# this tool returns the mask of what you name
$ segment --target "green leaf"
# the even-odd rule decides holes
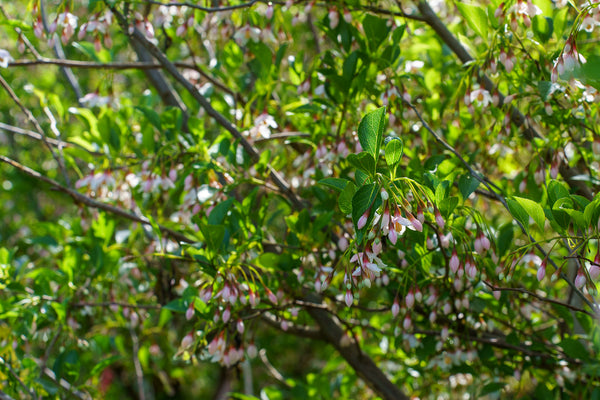
[[[350,183],[348,180],[340,178],[336,178],[328,177],[330,178],[325,178],[318,181],[318,183],[323,185],[328,186],[338,191],[338,192],[342,192],[346,187],[347,184]]]
[[[509,202],[509,208],[512,213],[514,208],[518,215],[514,213],[513,214],[516,217],[526,226],[529,224],[529,217],[531,217],[542,230],[544,229],[545,215],[542,207],[536,202],[529,199],[518,197],[515,196],[513,202]],[[515,203],[522,209],[518,210]],[[525,216],[522,214],[525,213]]]
[[[551,93],[552,93],[552,83],[548,81],[538,81],[538,90],[542,99],[542,100],[546,101]]]
[[[99,375],[103,370],[111,364],[123,358],[119,355],[114,355],[112,356],[108,357],[96,364],[95,364],[90,373],[91,374],[89,375],[93,377]]]
[[[368,41],[368,46],[371,52],[375,52],[380,45],[387,37],[390,31],[390,28],[387,23],[387,20],[374,16],[368,13],[363,19],[362,23],[364,31]]]
[[[349,89],[356,70],[358,58],[358,51],[353,51],[344,62],[343,67],[343,78],[346,83],[346,87]]]
[[[367,114],[361,121],[358,128],[358,133],[359,141],[364,151],[372,155],[373,159],[376,161],[379,156],[379,151],[385,125],[385,106],[378,109]]]
[[[575,339],[569,338],[565,338],[558,344],[565,352],[567,354],[571,357],[578,358],[584,360],[589,359],[589,352],[580,341]]]
[[[190,304],[190,303],[189,299],[179,298],[176,299],[163,306],[162,308],[165,309],[180,313],[185,313],[188,308]]]
[[[486,11],[482,6],[478,5],[474,5],[463,3],[457,2],[456,5],[470,27],[485,41],[488,36],[488,19]]]
[[[364,171],[370,175],[374,175],[375,171],[375,161],[372,155],[364,151],[358,154],[350,154],[347,159],[353,166]]]
[[[579,79],[585,84],[590,85],[596,88],[596,89],[600,89],[600,56],[596,55],[590,55],[589,58],[586,54],[587,59],[585,63],[579,63],[574,72],[574,76]]]
[[[489,394],[501,391],[506,385],[505,383],[499,382],[492,382],[487,384],[481,389],[481,390],[479,394],[479,398],[481,398]]]
[[[548,200],[548,204],[551,208],[557,200],[569,196],[569,192],[567,188],[561,183],[555,180],[551,180],[548,184],[547,190]]]
[[[553,21],[551,18],[542,16],[543,15],[538,15],[532,18],[532,28],[535,35],[542,43],[546,43],[552,37],[553,31]]]
[[[465,200],[476,190],[480,182],[475,178],[471,175],[464,175],[460,177],[458,184],[459,189],[462,195]]]
[[[210,214],[207,222],[211,225],[217,225],[222,224],[226,216],[229,211],[234,200],[232,197],[222,202],[219,202],[213,209]]]
[[[499,233],[497,242],[498,248],[498,257],[502,257],[510,247],[512,245],[514,236],[514,231],[512,223],[508,223],[501,228]]]
[[[385,148],[385,157],[387,165],[391,167],[397,164],[401,159],[403,152],[403,141],[399,138],[392,138],[387,144]]]
[[[352,213],[352,201],[353,197],[356,192],[356,187],[353,182],[349,182],[342,191],[338,199],[338,204],[343,214],[347,215]]]
[[[369,209],[370,209],[379,193],[378,187],[375,183],[371,183],[360,187],[353,197],[352,202],[352,218],[355,226],[358,231],[357,225],[358,221],[363,214]],[[375,210],[371,210],[369,217],[369,219],[372,219]]]

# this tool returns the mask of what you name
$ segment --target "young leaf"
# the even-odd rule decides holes
[[[361,216],[372,206],[376,198],[379,193],[378,187],[375,183],[371,183],[360,187],[353,197],[352,202],[352,218],[355,226],[357,226],[358,221]],[[374,210],[371,210],[369,219],[371,219],[374,213]]]
[[[352,201],[353,197],[356,192],[356,187],[353,182],[349,182],[342,191],[338,199],[338,204],[342,213],[347,214],[352,214]]]
[[[466,4],[466,3],[457,2],[456,5],[470,27],[485,41],[488,36],[488,20],[487,15],[485,10],[482,6]]]
[[[366,152],[362,152],[358,154],[350,154],[347,158],[350,163],[357,168],[362,170],[372,176],[375,172],[375,161],[371,154]]]
[[[385,148],[385,157],[387,165],[391,167],[397,164],[401,159],[403,151],[403,143],[401,139],[397,138],[392,138],[387,144]]]
[[[338,192],[342,192],[345,188],[349,181],[345,179],[329,177],[330,178],[325,178],[318,181],[318,183],[323,185],[328,186],[338,191]]]
[[[470,175],[463,175],[459,180],[458,184],[460,192],[465,200],[476,190],[480,183],[477,179]]]
[[[383,134],[385,123],[385,106],[378,109],[367,114],[361,121],[358,128],[359,141],[364,151],[372,155],[374,160],[378,160],[380,146]]]
[[[529,199],[518,197],[514,197],[514,199],[522,208],[527,214],[527,215],[531,217],[542,230],[544,229],[545,215],[542,207],[536,202]]]

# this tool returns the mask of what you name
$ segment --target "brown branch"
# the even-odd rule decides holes
[[[239,141],[255,163],[260,159],[260,153],[256,149],[228,119],[211,106],[209,101],[199,92],[197,88],[184,77],[170,60],[135,27],[130,35],[132,40],[140,46],[144,47],[158,62],[163,65],[168,72],[187,90],[206,112],[210,116],[220,125],[233,135]],[[270,177],[276,185],[287,198],[295,209],[303,209],[305,205],[297,196],[282,176],[269,165],[268,168]],[[115,8],[111,6],[111,10],[119,22],[124,32],[129,32],[128,23],[124,16]]]
[[[523,288],[519,288],[501,287],[493,285],[489,282],[483,281],[491,290],[496,291],[509,291],[521,293],[534,297],[541,301],[562,306],[578,312],[584,313],[592,317],[597,317],[593,313],[575,306],[571,304],[545,297],[535,293]]]
[[[0,85],[4,88],[11,98],[17,105],[25,115],[29,121],[35,128],[41,137],[44,143],[57,163],[66,182],[69,187],[70,185],[70,180],[67,173],[66,168],[64,164],[64,160],[55,153],[53,148],[48,142],[44,131],[39,123],[30,110],[21,102],[19,98],[5,79],[0,74]]]
[[[101,307],[120,306],[125,308],[138,309],[161,309],[161,305],[149,304],[133,304],[122,302],[116,302],[95,302],[91,303],[83,302],[71,304],[68,306],[75,307]]]
[[[366,353],[361,350],[357,343],[354,343],[335,320],[330,316],[329,312],[319,307],[308,307],[307,311],[319,326],[325,340],[335,348],[339,353],[365,382],[368,386],[384,399],[388,400],[407,400],[409,399],[397,386],[393,384],[383,372]],[[304,300],[317,305],[322,305],[320,298],[314,294],[308,294]]]
[[[261,318],[264,322],[273,327],[282,331],[283,332],[293,334],[293,335],[317,340],[322,340],[324,339],[323,335],[319,329],[314,327],[303,326],[292,323],[288,321],[288,325],[286,329],[284,329],[279,321],[272,315],[267,313],[262,313]]]
[[[136,222],[146,225],[151,225],[150,221],[147,217],[139,216],[121,208],[95,200],[84,195],[71,188],[66,187],[34,170],[19,163],[7,157],[0,155],[0,161],[10,165],[22,172],[38,180],[46,183],[50,185],[55,189],[59,191],[67,194],[72,197],[75,202],[83,204],[87,206],[105,211],[127,219]],[[158,225],[160,231],[181,242],[190,243],[197,241],[162,225]]]
[[[473,58],[446,26],[437,16],[426,1],[421,0],[417,5],[418,8],[423,17],[423,21],[429,25],[438,35],[443,42],[455,53],[461,62],[466,63],[473,61]],[[571,167],[565,163],[561,163],[559,170],[561,174],[570,187],[577,189],[584,196],[590,200],[594,199],[590,188],[583,182],[572,178],[582,173],[575,167]],[[525,138],[531,141],[535,138],[542,136],[534,127],[526,123],[528,119],[514,106],[510,106],[510,117],[512,122],[519,127],[523,127]],[[483,74],[480,77],[480,83],[491,93],[497,88],[487,75]],[[504,95],[499,92],[500,105],[504,104]]]

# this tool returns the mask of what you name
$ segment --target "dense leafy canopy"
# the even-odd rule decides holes
[[[600,398],[600,341],[597,281],[600,274],[600,135],[597,128],[600,81],[599,3],[540,0],[458,2],[316,1],[218,1],[18,0],[0,5],[0,398],[278,399],[337,398]]]

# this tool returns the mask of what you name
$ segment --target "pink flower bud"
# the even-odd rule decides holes
[[[270,2],[269,1],[267,9],[265,13],[265,15],[267,19],[271,19],[273,16],[273,12],[274,12],[273,8],[273,4]]]
[[[415,301],[420,303],[422,300],[423,296],[419,288],[416,288],[415,295]]]
[[[343,15],[344,19],[349,25],[352,21],[352,16],[349,10],[345,9],[344,8]]]
[[[186,320],[190,321],[193,317],[195,312],[194,307],[194,303],[192,302],[186,311]]]
[[[395,317],[399,314],[400,309],[399,305],[398,298],[396,297],[391,308],[392,316]]]
[[[577,288],[580,289],[584,286],[586,282],[586,278],[582,270],[580,268],[574,281],[574,283]]]
[[[190,347],[193,342],[193,334],[194,333],[190,332],[182,339],[181,346],[183,349]]]
[[[272,292],[270,289],[266,289],[267,295],[268,297],[270,302],[275,305],[278,303],[277,297]]]
[[[421,222],[412,215],[411,213],[407,212],[407,218],[410,222],[414,229],[419,232],[422,232],[423,228]]]
[[[460,265],[460,261],[457,254],[456,249],[454,249],[451,256],[449,263],[449,267],[452,272],[455,273],[458,271]]]
[[[359,219],[357,223],[357,227],[359,230],[364,228],[366,224],[369,217],[370,210],[368,210],[364,212],[364,213]]]
[[[443,230],[445,226],[445,222],[438,209],[436,207],[435,212],[435,219],[437,224],[441,230]]]
[[[433,323],[436,321],[437,317],[437,313],[434,311],[432,311],[429,316],[429,320],[432,324]]]
[[[407,308],[411,310],[414,305],[414,302],[415,300],[413,292],[411,288],[405,298],[405,303]]]
[[[251,358],[251,359],[256,357],[258,352],[257,349],[257,348],[253,341],[252,343],[249,344],[246,349],[246,352],[249,358]]]
[[[335,29],[338,26],[339,22],[339,15],[336,9],[331,7],[328,13],[329,23],[331,29]]]
[[[227,323],[230,318],[231,314],[231,311],[230,306],[228,306],[223,313],[222,318],[222,319],[224,323]]]
[[[544,278],[546,274],[546,261],[544,260],[538,269],[537,273],[537,277],[538,281],[542,281]]]
[[[244,333],[245,328],[243,320],[239,319],[238,319],[236,324],[236,328],[239,333],[242,334]]]
[[[403,328],[406,330],[410,329],[412,325],[412,321],[410,315],[406,315],[406,316],[403,321]]]
[[[589,269],[589,274],[591,279],[595,281],[596,280],[597,280],[600,275],[600,266],[596,265],[597,264],[592,264]]]
[[[351,291],[351,290],[348,289],[346,292],[345,297],[345,302],[348,307],[350,307],[353,303],[353,295]]]
[[[499,300],[501,296],[501,291],[497,290],[496,290],[492,292],[493,295],[496,300]]]

